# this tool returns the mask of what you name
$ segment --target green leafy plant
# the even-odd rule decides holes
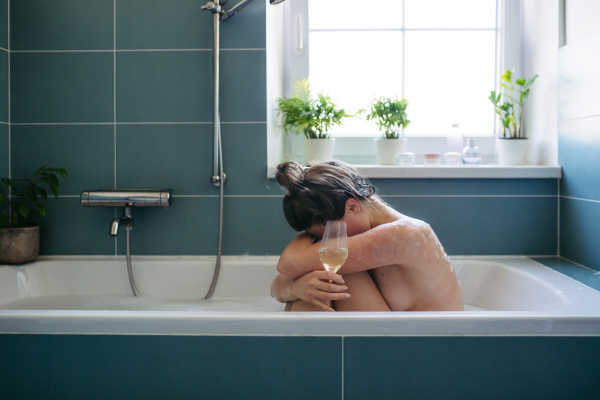
[[[406,110],[408,106],[408,102],[405,98],[399,99],[396,97],[392,98],[380,97],[373,100],[370,105],[370,111],[367,116],[367,120],[374,120],[379,128],[383,138],[390,139],[395,139],[402,135],[405,128],[409,126],[410,122],[407,118],[407,114]]]
[[[506,70],[500,77],[502,81],[501,86],[505,89],[505,93],[497,93],[493,90],[488,98],[494,106],[496,112],[500,117],[503,127],[502,136],[506,138],[508,133],[508,138],[523,138],[522,129],[522,119],[523,105],[530,93],[530,88],[538,76],[536,75],[530,79],[518,78],[513,81],[514,70]],[[519,114],[518,121],[515,116],[515,104],[519,106]]]
[[[7,200],[10,212],[0,211],[0,227],[24,227],[32,224],[30,217],[37,216],[45,217],[46,213],[45,209],[38,200],[40,198],[47,202],[48,196],[47,191],[40,186],[43,185],[48,187],[56,199],[58,196],[59,180],[59,176],[69,184],[67,171],[63,168],[53,168],[46,166],[41,166],[34,174],[33,181],[28,179],[16,179],[2,178],[1,180],[4,185],[3,192],[0,192],[0,204]],[[12,188],[12,193],[9,197],[9,188]]]
[[[331,128],[336,125],[341,125],[346,118],[353,117],[361,112],[362,110],[355,114],[349,114],[343,109],[337,107],[330,97],[318,93],[316,98],[313,97],[310,90],[308,79],[304,80],[297,82],[295,87],[296,91],[295,96],[291,98],[281,98],[277,99],[278,105],[278,114],[283,116],[283,122],[282,127],[287,134],[304,134],[306,138],[329,138]]]

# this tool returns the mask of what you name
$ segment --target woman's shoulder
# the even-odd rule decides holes
[[[412,233],[418,233],[423,234],[432,231],[430,225],[423,221],[400,214],[399,214],[398,218],[394,221],[388,223],[381,226],[385,232],[387,232],[396,236],[401,236],[408,235]]]

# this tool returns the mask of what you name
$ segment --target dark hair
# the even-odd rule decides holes
[[[339,220],[345,215],[345,204],[348,199],[353,199],[367,204],[371,204],[376,193],[375,187],[355,169],[350,165],[340,161],[334,160],[325,162],[313,162],[303,166],[296,162],[290,161],[279,164],[275,173],[275,177],[278,183],[288,191],[283,200],[283,206],[285,217],[290,226],[297,231],[305,230],[314,225],[323,225],[329,220]]]

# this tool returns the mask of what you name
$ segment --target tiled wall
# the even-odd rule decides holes
[[[8,32],[8,0],[1,0],[0,3],[0,177],[8,177],[9,173],[9,101],[8,76],[9,59]]]
[[[42,232],[41,254],[68,255],[124,254],[124,237],[115,240],[108,235],[109,222],[122,210],[80,207],[78,196],[82,190],[110,187],[142,187],[173,188],[175,196],[171,209],[136,209],[132,240],[132,253],[147,255],[208,255],[216,253],[218,189],[211,185],[212,165],[212,14],[201,10],[202,0],[40,0],[14,1],[10,1],[10,51],[11,116],[10,151],[6,139],[0,145],[0,154],[11,155],[11,177],[27,176],[43,163],[68,169],[72,184],[62,186],[59,200],[49,202]],[[237,16],[221,25],[221,112],[226,183],[224,254],[278,255],[295,233],[285,223],[281,207],[282,193],[273,180],[267,180],[266,87],[266,0],[255,0]],[[386,200],[402,212],[430,223],[437,232],[448,253],[456,255],[492,254],[553,255],[557,253],[557,180],[416,180],[374,180]]]
[[[564,176],[560,190],[560,255],[568,259],[596,270],[600,270],[600,182],[599,176],[600,166],[600,97],[598,89],[600,85],[600,30],[559,49],[559,162],[563,169]]]

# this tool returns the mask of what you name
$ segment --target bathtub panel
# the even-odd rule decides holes
[[[600,246],[598,245],[600,238],[600,202],[589,201],[578,199],[572,199],[563,197],[560,204],[561,208],[560,219],[561,217],[560,230],[561,239],[560,248],[560,255],[568,259],[593,269],[597,271],[600,270]]]
[[[346,400],[359,399],[431,399],[435,398],[454,399],[472,399],[563,398],[596,399],[600,390],[600,383],[597,378],[600,370],[596,355],[600,352],[600,337],[497,337],[493,338],[477,337],[420,337],[390,338],[346,337],[344,341],[344,391]]]
[[[400,212],[415,218],[424,220],[431,225],[448,254],[453,255],[557,255],[557,197],[400,197],[396,198],[390,197],[384,199]]]
[[[189,399],[193,398],[210,399],[336,399],[341,397],[342,373],[342,339],[338,337],[254,337],[166,336],[54,335],[0,335],[0,353],[4,356],[0,367],[0,374],[3,378],[2,396],[9,398],[66,399],[76,398],[97,399]]]

